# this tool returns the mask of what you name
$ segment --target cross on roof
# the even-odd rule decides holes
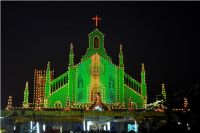
[[[95,21],[96,28],[98,25],[98,21],[100,21],[102,19],[97,16],[99,15],[97,15],[91,19]]]

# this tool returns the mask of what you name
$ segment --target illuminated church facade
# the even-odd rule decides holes
[[[124,71],[124,67],[122,45],[120,45],[119,52],[119,64],[114,64],[109,56],[108,56],[104,47],[104,35],[97,27],[88,35],[89,39],[89,46],[85,55],[81,58],[81,62],[77,64],[74,64],[74,59],[73,44],[70,45],[69,61],[68,70],[56,78],[53,78],[53,72],[50,65],[50,62],[48,62],[47,67],[45,71],[39,71],[35,70],[34,85],[34,100],[33,102],[35,109],[55,108],[72,109],[78,109],[93,110],[97,107],[106,110],[118,108],[122,109],[133,108],[145,108],[147,104],[147,88],[145,78],[145,73],[144,64],[141,65],[141,80],[139,81],[136,80]],[[29,97],[28,86],[27,82],[24,94],[24,98],[23,107],[27,109],[30,105],[28,101]],[[96,20],[96,27],[97,25],[97,18]]]

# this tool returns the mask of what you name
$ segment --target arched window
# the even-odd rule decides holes
[[[83,88],[83,81],[80,77],[78,80],[78,88]]]
[[[109,88],[114,88],[114,79],[113,81],[112,77],[110,77],[109,82]]]
[[[98,37],[96,37],[98,36],[94,37],[94,48],[98,49],[99,48],[99,44],[100,42]]]

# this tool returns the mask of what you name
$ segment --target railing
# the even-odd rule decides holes
[[[51,93],[53,93],[54,92],[68,83],[68,72],[65,73],[61,75],[55,79],[51,81]]]
[[[126,85],[130,88],[137,92],[137,93],[141,94],[141,87],[140,83],[127,74],[125,72],[124,77],[124,81],[125,85]]]

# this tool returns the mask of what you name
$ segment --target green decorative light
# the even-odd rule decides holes
[[[119,58],[119,65],[120,67],[124,67],[123,58],[122,45],[120,45],[120,49]]]
[[[28,82],[27,80],[24,92],[24,96],[23,105],[24,108],[28,108],[29,106],[28,97],[29,99],[29,93],[28,86]]]
[[[71,42],[70,49],[69,62],[69,66],[73,66],[74,64],[74,57],[73,48],[73,44]]]
[[[82,61],[83,61],[90,57],[94,54],[97,53],[101,56],[110,61],[111,61],[111,58],[108,56],[104,47],[104,35],[103,33],[98,30],[100,29],[94,29],[89,35],[89,46],[87,50],[86,55],[83,56],[81,60]],[[99,44],[100,42],[99,48],[95,48],[94,45],[94,38],[97,37],[99,38]]]
[[[102,103],[106,105],[110,109],[123,109],[128,108],[130,99],[132,103],[131,108],[142,108],[146,106],[147,98],[146,87],[144,66],[142,67],[141,76],[141,83],[140,83],[124,72],[123,53],[122,49],[122,45],[120,45],[119,58],[119,66],[112,63],[111,58],[107,54],[104,47],[104,34],[97,29],[94,29],[89,35],[89,47],[86,53],[82,58],[80,63],[74,65],[74,61],[73,44],[70,45],[69,59],[69,63],[68,70],[61,75],[54,79],[51,79],[50,63],[47,64],[46,76],[45,91],[44,108],[63,108],[68,111],[72,109],[83,109],[88,110],[91,105],[95,102],[97,91]]]
[[[51,81],[51,74],[50,67],[50,63],[49,61],[47,65],[46,76],[45,89],[45,95],[46,97],[50,95],[50,91],[51,87],[50,89],[51,85],[50,87]]]

